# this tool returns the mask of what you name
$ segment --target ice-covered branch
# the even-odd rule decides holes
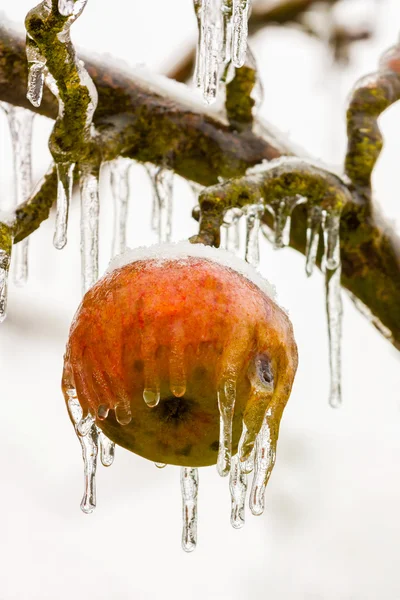
[[[275,215],[275,223],[276,245],[281,246],[282,233],[285,228],[286,221],[296,204],[291,199],[306,198],[311,212],[318,206],[322,211],[339,214],[347,201],[351,200],[351,194],[343,182],[336,176],[323,169],[297,158],[281,158],[240,178],[231,180],[205,189],[199,196],[200,212],[200,231],[193,241],[211,245],[220,245],[220,230],[225,212],[232,208],[244,208],[251,205],[262,205]]]
[[[345,172],[359,191],[369,196],[371,189],[371,177],[372,171],[382,149],[383,139],[378,124],[378,119],[382,112],[392,104],[400,99],[400,45],[396,45],[386,53],[382,57],[378,71],[361,79],[356,85],[352,94],[347,112],[347,127],[348,143],[345,161]]]
[[[96,141],[105,160],[111,160],[120,155],[168,168],[189,180],[208,186],[216,184],[219,178],[227,179],[242,177],[250,166],[295,152],[264,127],[261,134],[260,123],[256,120],[253,130],[237,131],[224,122],[216,113],[193,101],[185,86],[160,78],[151,77],[144,71],[134,68],[126,75],[119,65],[85,60],[86,66],[97,87],[99,99],[94,121],[98,134]],[[394,344],[400,349],[400,240],[360,195],[352,190],[352,197],[343,210],[341,224],[342,285],[369,311],[371,319]],[[29,106],[25,96],[27,71],[24,42],[0,25],[0,99],[21,106]],[[18,242],[34,231],[47,216],[56,196],[57,178],[53,168],[28,201],[19,207],[12,225],[14,242]],[[290,231],[290,246],[306,254],[307,206],[302,204],[296,207]],[[40,107],[31,109],[52,118],[57,117],[57,104],[52,94],[45,89]],[[267,211],[263,216],[263,221],[271,225],[274,219]]]

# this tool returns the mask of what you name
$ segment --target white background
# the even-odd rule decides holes
[[[300,365],[291,398],[283,418],[276,466],[268,488],[264,517],[248,516],[244,530],[234,531],[229,524],[230,502],[227,481],[219,478],[214,467],[200,470],[198,549],[189,556],[180,549],[181,511],[178,467],[158,471],[153,464],[117,447],[115,464],[109,469],[98,468],[98,509],[88,517],[79,510],[83,481],[80,447],[70,424],[60,390],[62,360],[70,322],[80,300],[79,224],[78,203],[75,199],[71,213],[68,247],[60,253],[52,247],[54,214],[30,237],[30,279],[25,289],[10,286],[8,318],[0,330],[1,404],[0,435],[1,475],[0,486],[0,600],[49,600],[206,599],[237,600],[248,597],[275,600],[400,600],[399,548],[400,532],[400,458],[399,361],[397,354],[344,297],[343,383],[344,405],[338,412],[327,407],[329,381],[323,281],[319,272],[309,281],[304,275],[304,258],[291,250],[273,251],[266,241],[261,244],[261,272],[277,286],[280,303],[290,311],[300,352]],[[396,40],[400,8],[397,0],[387,0],[373,16],[377,32],[374,42],[360,43],[353,49],[351,68],[336,77],[330,72],[330,58],[321,44],[294,30],[270,29],[258,35],[253,44],[266,94],[262,114],[317,158],[339,163],[343,154],[345,101],[354,80],[374,69],[380,52]],[[145,2],[91,0],[71,33],[78,46],[97,52],[108,52],[132,64],[143,63],[161,72],[187,51],[195,38],[195,24],[190,0],[149,0]],[[386,144],[373,178],[376,194],[390,218],[400,219],[399,134],[400,107],[394,107],[380,119]],[[151,189],[142,166],[132,167],[129,245],[156,242],[149,228]],[[193,200],[186,182],[175,178],[174,240],[182,239],[196,230],[190,215]],[[110,253],[112,213],[107,170],[103,170],[101,236],[101,273],[106,267]],[[10,143],[5,119],[0,114],[0,194],[4,203],[12,192]],[[35,177],[42,175],[50,159],[45,143],[52,124],[43,118],[35,119],[34,157]],[[7,16],[21,24],[31,4],[30,0],[1,1]],[[368,0],[361,1],[355,14],[367,16]]]

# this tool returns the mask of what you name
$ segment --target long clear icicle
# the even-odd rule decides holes
[[[115,443],[112,441],[97,427],[98,438],[99,442],[100,450],[100,455],[101,461],[103,466],[108,467],[112,465],[114,461],[115,453]]]
[[[16,107],[2,101],[0,104],[7,116],[11,136],[13,156],[14,184],[14,206],[17,207],[28,199],[32,188],[32,170],[31,147],[34,112],[20,107]],[[22,285],[26,282],[28,274],[28,238],[26,238],[16,245],[13,253],[14,259],[14,280],[17,285]]]
[[[97,466],[98,444],[98,432],[94,423],[83,437],[79,434],[77,429],[78,425],[82,420],[82,409],[76,394],[76,390],[72,389],[67,392],[69,397],[68,400],[68,411],[75,426],[75,430],[81,445],[84,464],[84,494],[81,503],[81,510],[87,514],[92,513],[96,506],[96,483],[95,479]]]
[[[251,0],[233,0],[233,25],[232,58],[233,65],[238,68],[244,65],[246,58],[247,41],[248,31],[248,19]]]
[[[207,103],[211,103],[216,99],[219,81],[220,64],[223,62],[223,42],[221,34],[222,30],[222,23],[221,0],[194,0],[194,6],[198,27],[198,35],[197,54],[195,72],[195,80],[196,84],[202,91],[204,99]]]
[[[245,522],[245,504],[247,489],[247,474],[243,471],[238,452],[232,459],[230,475],[231,512],[231,524],[233,528],[238,529],[244,526]]]
[[[225,249],[235,253],[239,250],[240,246],[240,219],[243,214],[242,210],[236,208],[232,208],[225,213],[224,218],[223,226],[223,230],[222,230],[225,234],[221,244]]]
[[[320,234],[320,228],[324,226],[326,214],[319,206],[310,206],[308,209],[307,223],[306,238],[306,272],[307,276],[311,276],[315,266],[317,256]]]
[[[247,207],[246,216],[246,239],[245,260],[254,267],[258,266],[260,257],[259,254],[259,237],[261,217],[265,209],[263,205],[251,205]]]
[[[328,213],[323,225],[324,239],[324,249],[323,268],[325,271],[326,305],[328,328],[329,348],[330,370],[330,393],[329,402],[331,406],[335,408],[340,406],[342,401],[341,394],[341,351],[342,321],[341,278],[340,249],[340,213]]]
[[[112,247],[112,255],[113,257],[126,251],[126,233],[128,209],[129,195],[130,191],[129,186],[129,171],[133,161],[121,157],[110,163],[110,181],[114,205],[114,229]]]
[[[158,233],[159,242],[168,242],[171,240],[172,228],[173,192],[173,181],[174,175],[172,171],[162,167],[147,166],[147,171],[151,180],[154,189],[152,219],[152,229]]]
[[[250,497],[250,508],[252,513],[257,516],[262,514],[264,510],[264,500],[266,487],[275,462],[276,450],[275,446],[271,441],[271,437],[268,422],[269,413],[267,413],[262,427],[257,437],[255,451],[254,475],[252,485]]]
[[[94,285],[98,277],[98,235],[99,213],[98,173],[89,170],[82,173],[80,179],[81,207],[81,249],[82,271],[82,293],[85,294],[88,289]]]
[[[10,266],[11,258],[11,243],[10,245],[10,251],[8,252],[4,249],[0,249],[0,324],[4,321],[6,317],[7,305],[8,281],[8,275]]]
[[[295,207],[306,202],[305,198],[298,196],[285,198],[279,201],[276,207],[273,207],[275,217],[274,221],[275,239],[274,248],[279,249],[288,246],[290,242],[291,214]]]
[[[219,447],[217,463],[217,469],[220,476],[224,477],[229,473],[231,464],[232,442],[232,426],[236,396],[236,381],[233,379],[226,379],[222,387],[218,392],[218,405],[220,417],[220,426]]]
[[[183,527],[182,534],[182,547],[184,551],[191,552],[195,549],[197,542],[197,500],[199,480],[197,468],[182,467],[180,473],[182,504]]]
[[[69,207],[72,196],[73,182],[73,174],[75,166],[75,163],[64,163],[58,162],[56,164],[58,181],[57,186],[57,206],[55,230],[53,240],[54,248],[61,249],[65,247],[67,240],[67,230]]]

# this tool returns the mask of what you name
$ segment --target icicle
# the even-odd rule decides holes
[[[203,33],[202,21],[203,7],[203,3],[207,0],[193,0],[195,14],[197,22],[198,32],[196,51],[196,59],[194,73],[194,79],[196,87],[201,88],[203,87],[202,83],[204,64],[204,57],[203,50],[204,46]]]
[[[222,0],[221,8],[222,16],[222,21],[223,25],[222,30],[222,59],[225,64],[227,64],[231,61],[232,51],[232,26],[233,4],[233,0]]]
[[[56,163],[58,180],[57,189],[57,203],[56,222],[53,243],[56,249],[61,249],[65,247],[67,240],[67,230],[69,206],[72,197],[73,179],[73,174],[75,166],[75,163]]]
[[[257,267],[259,263],[259,235],[261,218],[265,210],[264,205],[248,205],[246,212],[246,241],[245,260],[253,266]]]
[[[254,469],[255,451],[254,447],[246,461],[241,461],[241,469],[242,473],[248,474],[252,472]],[[246,439],[247,427],[243,421],[242,428],[242,432],[238,448],[238,456],[241,457],[244,440]]]
[[[216,98],[219,80],[220,63],[223,62],[222,57],[221,23],[222,17],[219,0],[194,0],[194,5],[198,26],[198,37],[197,56],[195,72],[195,80],[196,84],[202,91],[204,99],[207,103],[212,103]]]
[[[86,436],[92,427],[95,422],[95,419],[89,412],[86,417],[82,418],[77,425],[77,430],[78,434],[82,436]]]
[[[307,276],[311,276],[316,262],[319,242],[319,232],[322,225],[323,228],[326,214],[319,206],[310,206],[308,209],[307,228],[306,233],[306,272]]]
[[[58,0],[58,9],[61,15],[66,16],[71,16],[74,12],[74,0]]]
[[[166,467],[166,463],[155,462],[155,464],[154,462],[155,466],[159,469],[162,469]]]
[[[191,552],[195,549],[197,542],[197,500],[199,480],[198,477],[198,469],[196,468],[182,467],[180,477],[181,485],[183,521],[182,542],[182,547],[184,551]]]
[[[11,243],[9,252],[5,250],[0,248],[0,324],[4,321],[6,317],[7,303],[8,281],[8,276],[11,258]]]
[[[238,68],[244,65],[246,57],[247,44],[248,26],[248,16],[251,0],[233,0],[233,39],[232,46],[233,44],[232,59],[233,65]]]
[[[98,445],[98,435],[96,426],[93,424],[85,436],[78,435],[77,426],[82,420],[82,410],[74,389],[70,389],[67,393],[69,397],[68,402],[68,409],[72,420],[75,425],[75,429],[79,440],[81,444],[84,467],[85,482],[84,493],[81,503],[81,510],[88,514],[94,511],[96,504],[96,488],[95,477],[97,465]]]
[[[100,455],[103,466],[108,467],[112,465],[114,460],[115,452],[115,445],[102,431],[102,430],[96,427],[97,431],[100,448]]]
[[[98,175],[88,170],[82,173],[80,181],[81,201],[81,249],[82,271],[82,294],[86,293],[90,287],[92,287],[97,280],[98,276],[98,231],[99,209],[98,184]]]
[[[45,77],[46,61],[39,51],[35,43],[28,33],[27,37],[26,52],[28,64],[28,73],[27,98],[34,107],[39,107],[42,100]]]
[[[247,476],[243,470],[242,465],[239,458],[239,454],[238,454],[232,458],[232,462],[230,474],[231,511],[231,524],[233,528],[238,529],[244,526],[245,522],[245,504],[247,489]]]
[[[275,462],[276,450],[276,444],[271,440],[270,431],[267,418],[268,419],[269,413],[267,413],[262,427],[257,437],[255,453],[255,468],[250,497],[250,508],[252,513],[257,516],[262,514],[264,510],[264,497],[266,487]]]
[[[219,447],[217,463],[217,469],[220,476],[225,476],[229,473],[231,460],[232,444],[232,425],[236,395],[236,381],[233,379],[226,379],[222,388],[218,392],[218,405],[220,416],[220,428]]]
[[[340,266],[333,270],[327,269],[325,274],[326,280],[326,304],[328,327],[329,348],[330,368],[330,395],[329,402],[332,407],[336,408],[340,406],[342,401],[341,394],[341,346],[342,324],[342,307],[340,282],[341,276],[341,268]]]
[[[31,111],[21,107],[15,107],[1,101],[0,105],[7,115],[11,137],[13,154],[14,186],[14,206],[17,207],[28,199],[32,188],[32,173],[31,148],[32,132],[34,113]],[[17,285],[22,285],[26,282],[28,274],[28,237],[16,244],[14,255],[14,280]]]
[[[324,243],[324,254],[322,268],[323,272],[327,269],[334,270],[340,265],[340,236],[339,238],[341,212],[339,211],[326,211],[326,217],[322,224]]]
[[[172,228],[172,211],[173,189],[173,172],[162,167],[157,168],[147,164],[146,168],[152,183],[154,190],[152,217],[152,229],[158,233],[159,242],[169,242],[171,238]]]
[[[288,246],[290,241],[291,213],[295,207],[306,202],[305,198],[298,196],[293,197],[289,197],[279,201],[275,210],[275,220],[274,224],[275,232],[275,241],[274,245],[275,249],[279,249]]]
[[[238,251],[240,247],[240,219],[243,215],[243,211],[237,208],[232,208],[227,211],[224,216],[223,229],[225,233],[224,239],[222,241],[221,246],[226,249],[234,253]]]
[[[112,246],[112,255],[113,257],[126,251],[126,231],[128,207],[129,195],[129,171],[132,164],[131,160],[120,157],[110,164],[110,180],[114,204],[114,230]]]

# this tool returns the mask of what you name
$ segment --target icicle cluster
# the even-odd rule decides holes
[[[325,276],[327,321],[328,327],[330,371],[330,391],[329,402],[332,407],[338,407],[341,403],[341,352],[342,318],[341,286],[340,279],[341,274],[340,251],[340,210],[323,210],[320,205],[308,204],[307,209],[306,251],[306,263],[305,267],[307,276],[311,276],[316,262],[321,230],[323,234],[324,252],[321,266]],[[288,246],[290,241],[291,214],[294,208],[300,204],[307,203],[307,198],[296,196],[277,201],[264,207],[274,216],[274,231],[269,230],[264,224],[262,230],[264,235],[278,249]],[[248,236],[246,247],[246,260],[248,260],[249,248],[251,241]]]
[[[84,513],[88,514],[92,513],[96,506],[96,475],[98,451],[100,445],[100,458],[103,465],[107,467],[112,465],[114,458],[115,446],[95,424],[95,420],[89,413],[85,418],[74,388],[67,391],[68,399],[67,405],[70,417],[74,425],[76,433],[81,445],[84,464],[84,492],[81,504],[81,509]]]
[[[49,147],[56,164],[58,179],[56,224],[54,238],[54,246],[58,249],[62,249],[67,241],[68,212],[72,194],[74,172],[78,164],[81,196],[81,244],[82,266],[82,289],[84,293],[98,278],[98,215],[99,211],[98,184],[100,161],[95,151],[94,136],[92,121],[97,104],[97,91],[83,63],[76,55],[70,39],[70,27],[81,14],[88,0],[59,0],[58,7],[49,0],[45,0],[27,16],[27,54],[29,71],[27,97],[36,108],[41,104],[44,82],[56,97],[59,105],[59,113],[49,141]],[[65,57],[64,66],[60,63],[54,63],[54,72],[48,67],[46,55],[51,52],[61,52]],[[82,96],[83,115],[76,110],[76,97],[80,92]],[[37,34],[41,27],[46,30],[46,40]],[[65,134],[65,130],[74,126],[75,131],[69,131],[71,140]],[[32,28],[32,15],[36,17],[35,26]],[[54,28],[53,36],[50,27],[50,23]],[[60,15],[68,19],[60,21]]]
[[[194,0],[194,7],[198,28],[198,38],[195,73],[194,77],[197,87],[201,88],[205,102],[210,103],[216,99],[220,77],[227,66],[231,63],[236,67],[241,67],[246,59],[248,19],[251,0]]]

